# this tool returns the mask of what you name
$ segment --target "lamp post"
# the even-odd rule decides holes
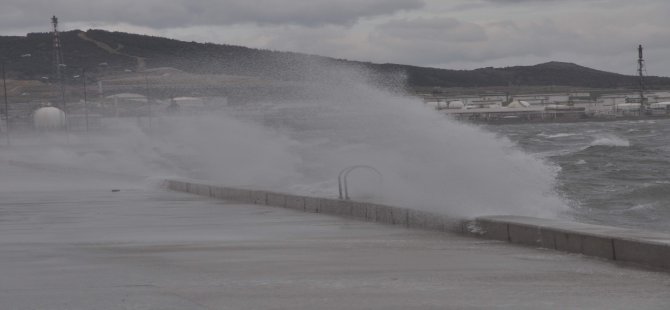
[[[150,132],[151,128],[151,122],[152,114],[151,103],[149,95],[149,83],[148,76],[145,72],[144,76],[145,80],[145,85],[146,97],[148,108],[148,129]]]
[[[82,68],[82,73],[83,89],[84,103],[85,123],[85,130],[88,135],[89,129],[89,113],[87,99],[87,89],[86,76],[86,72],[85,68]]]
[[[65,128],[67,140],[69,141],[69,126],[68,113],[66,105],[65,92],[65,78],[66,74],[63,72],[64,73],[59,73],[59,78],[61,97],[61,107],[65,115]],[[59,68],[59,70],[63,70],[67,67],[66,66],[65,64],[58,64]]]
[[[86,68],[82,67],[70,67],[72,71],[81,70],[81,73],[76,75],[72,76],[73,80],[81,79],[82,84],[83,88],[83,101],[84,107],[83,105],[84,110],[85,132],[88,133],[90,128],[89,117],[88,97],[87,88],[87,81]]]
[[[1,71],[3,83],[3,91],[4,105],[6,129],[6,136],[7,146],[11,146],[10,131],[10,127],[9,106],[7,90],[6,79],[6,59],[3,59],[1,63]],[[27,58],[33,56],[29,53],[18,56],[21,58]]]
[[[6,127],[6,133],[5,131],[7,144],[8,148],[11,145],[10,134],[9,113],[7,92],[6,81],[5,64],[3,60],[2,65],[2,71],[4,102],[5,119]]]

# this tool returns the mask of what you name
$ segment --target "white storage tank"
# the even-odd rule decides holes
[[[43,130],[50,130],[61,129],[65,128],[66,120],[65,113],[61,110],[55,107],[44,107],[35,111],[33,117],[34,125],[36,129]]]
[[[465,105],[462,100],[454,100],[452,101],[448,101],[447,106],[448,109],[464,109]]]

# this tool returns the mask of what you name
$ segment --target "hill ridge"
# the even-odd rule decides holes
[[[536,86],[563,86],[597,88],[636,88],[637,77],[593,69],[569,62],[551,61],[530,66],[517,66],[497,68],[488,67],[471,70],[454,70],[388,63],[381,64],[332,58],[323,56],[251,48],[240,46],[221,44],[191,42],[146,35],[92,29],[87,31],[75,30],[61,32],[66,64],[74,67],[85,68],[93,73],[104,74],[157,67],[173,67],[190,73],[239,75],[265,78],[282,81],[310,80],[314,64],[327,64],[331,66],[351,66],[368,70],[377,75],[383,75],[403,73],[409,87],[447,87]],[[48,76],[52,73],[51,54],[51,37],[49,33],[29,33],[25,37],[11,36],[0,36],[0,57],[7,60],[8,74],[25,79],[38,79],[43,76]],[[670,87],[670,77],[646,77],[646,83],[649,88]],[[33,54],[29,62],[16,57],[26,53]],[[100,68],[99,63],[109,64],[108,68]],[[123,47],[115,50],[113,46]]]
[[[86,40],[92,42],[102,49],[107,51],[112,54],[116,54],[126,56],[135,59],[137,63],[136,71],[140,71],[144,70],[146,66],[145,63],[145,58],[137,56],[135,56],[120,52],[124,46],[120,44],[116,49],[114,49],[106,43],[98,41],[88,37],[85,32],[81,31],[77,34],[81,39]]]

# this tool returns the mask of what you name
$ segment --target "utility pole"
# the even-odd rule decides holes
[[[87,101],[87,89],[86,76],[86,72],[85,68],[82,68],[82,75],[81,73],[83,84],[84,105],[85,119],[85,128],[87,134],[89,131],[89,113]]]
[[[145,72],[144,78],[145,76],[145,83],[146,97],[148,108],[148,129],[151,130],[151,121],[152,115],[151,102],[149,96],[149,83],[148,76]]]
[[[639,84],[639,88],[640,110],[640,115],[641,115],[647,111],[646,102],[644,95],[644,68],[643,49],[642,45],[639,45],[638,50],[638,66]]]
[[[6,134],[5,132],[7,144],[8,148],[11,144],[10,139],[10,128],[9,111],[7,93],[6,81],[5,64],[3,60],[2,65],[2,73],[4,96],[4,105],[6,129]]]

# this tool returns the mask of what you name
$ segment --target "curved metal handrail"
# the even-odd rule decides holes
[[[348,191],[348,187],[347,178],[349,173],[355,169],[362,168],[370,170],[376,173],[379,179],[380,183],[382,182],[382,174],[375,168],[371,166],[367,165],[355,165],[342,169],[338,175],[338,181],[339,199],[344,199],[349,200]]]

